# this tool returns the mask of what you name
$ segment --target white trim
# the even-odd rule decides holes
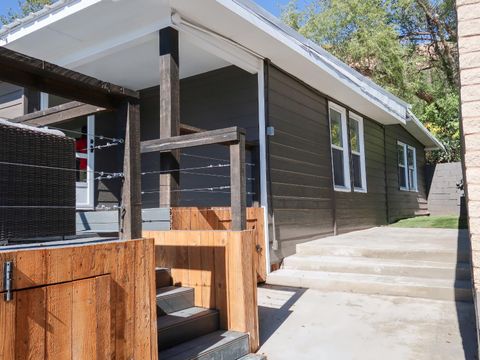
[[[344,186],[336,185],[335,182],[334,170],[333,157],[333,151],[331,151],[332,163],[332,176],[333,184],[335,191],[347,192],[351,192],[350,175],[350,162],[349,145],[348,140],[349,138],[348,133],[347,120],[346,109],[340,106],[335,103],[329,101],[328,105],[329,109],[329,114],[330,144],[331,150],[334,148],[342,151],[343,156],[344,178]],[[341,114],[342,138],[342,148],[336,145],[332,144],[331,133],[331,115],[330,110],[333,110]]]
[[[94,210],[94,196],[95,174],[94,172],[95,168],[95,155],[94,151],[90,150],[90,147],[95,146],[95,115],[91,115],[87,117],[87,148],[88,148],[86,156],[87,158],[87,179],[86,183],[80,182],[76,182],[76,187],[87,187],[87,198],[85,203],[79,203],[77,198],[76,206],[77,210]]]
[[[49,96],[47,93],[41,92],[40,95],[40,109],[41,111],[45,110],[49,108]]]
[[[408,158],[408,150],[412,150],[413,152],[413,167],[414,179],[413,177],[414,183],[412,188],[409,183],[409,187],[410,191],[418,192],[418,180],[417,169],[417,165],[416,148],[412,146],[408,145],[407,146],[407,160]],[[410,180],[409,174],[410,168],[410,166],[407,162],[408,174],[408,180]]]
[[[360,153],[352,150],[350,151],[353,153],[360,156],[361,166],[361,176],[362,186],[361,188],[353,186],[355,192],[366,193],[368,192],[366,170],[366,153],[365,149],[364,126],[364,122],[362,117],[352,112],[349,112],[349,120],[351,119],[358,122],[358,127],[359,133],[358,135],[359,139]]]
[[[265,103],[265,77],[263,62],[257,75],[258,95],[259,134],[260,172],[260,202],[264,212],[264,248],[266,267],[266,274],[268,275],[271,269],[270,262],[270,244],[269,235],[268,214],[269,210],[268,205],[268,196],[267,189],[268,191],[267,178],[267,158],[266,143],[267,139],[266,130]]]
[[[399,188],[401,191],[418,192],[418,178],[417,165],[416,148],[401,141],[397,140],[397,144],[403,148],[404,166],[401,166],[398,162],[398,154],[397,157],[397,168],[403,168],[404,175],[405,177],[406,187],[400,186],[400,180],[399,183]],[[411,187],[409,174],[410,168],[408,161],[408,149],[413,150],[413,167],[414,177],[413,176],[414,183]]]

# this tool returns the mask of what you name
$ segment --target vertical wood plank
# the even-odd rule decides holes
[[[188,237],[187,240],[188,262],[187,266],[188,276],[188,285],[194,288],[195,306],[203,307],[202,299],[201,282],[201,256],[200,243],[204,233],[194,232],[189,237],[187,232],[185,233]]]
[[[0,360],[8,360],[15,359],[16,325],[15,321],[16,317],[16,295],[13,300],[9,302],[6,302],[0,299],[0,328],[4,330],[2,332],[2,336],[0,336]],[[4,331],[8,329],[12,329],[9,331]]]
[[[241,132],[238,143],[230,145],[230,168],[231,194],[232,230],[237,231],[246,230],[246,198],[245,153],[245,134]]]
[[[216,308],[215,293],[215,247],[214,238],[215,234],[212,232],[205,232],[202,237],[201,242],[201,280],[202,302],[204,307],[209,308]]]
[[[214,253],[215,283],[215,291],[216,307],[220,314],[220,327],[223,329],[229,329],[229,310],[228,305],[229,297],[227,283],[228,271],[227,260],[228,256],[227,252],[228,232],[221,231],[214,234],[215,249]]]
[[[150,323],[150,289],[148,285],[150,282],[149,275],[150,271],[147,267],[149,263],[146,247],[146,242],[137,242],[135,245],[135,250],[134,265],[136,270],[135,275],[135,279],[144,279],[144,281],[137,281],[135,288],[135,313],[142,315],[135,317],[135,338],[134,342],[135,350],[135,358],[142,359],[147,359],[151,357],[150,330],[151,332]]]
[[[45,358],[45,334],[46,321],[45,317],[46,295],[45,287],[16,292],[16,323],[14,329],[16,330],[15,343],[16,359],[26,359],[33,360]]]
[[[46,296],[47,300],[46,307],[46,359],[50,360],[61,359],[68,359],[72,358],[72,300],[72,283],[65,284],[46,286]]]
[[[96,344],[96,358],[100,360],[103,359],[112,359],[112,340],[111,333],[112,329],[110,304],[111,304],[111,276],[101,276],[96,278],[95,279],[95,294],[96,316],[97,329]]]
[[[72,311],[74,315],[72,318],[72,339],[75,339],[72,344],[72,357],[75,359],[97,359],[96,346],[96,339],[98,335],[97,331],[96,310],[96,294],[95,279],[87,279],[73,282],[72,286],[73,292]],[[77,339],[83,339],[80,341]]]

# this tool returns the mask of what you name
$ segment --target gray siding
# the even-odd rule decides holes
[[[236,126],[246,129],[247,133],[247,141],[254,143],[258,141],[258,115],[257,82],[256,76],[248,73],[234,66],[224,68],[181,80],[180,88],[181,106],[181,123],[208,130]],[[141,91],[141,141],[158,138],[159,134],[159,88],[155,87]],[[181,163],[181,168],[188,168],[229,163],[229,151],[227,147],[216,145],[182,150]],[[203,169],[180,173],[180,184],[182,189],[188,189],[214,187],[229,185],[229,167],[215,169]],[[230,196],[227,190],[212,192],[182,192],[180,198],[180,206],[230,206]],[[249,193],[247,205],[251,205],[257,195],[256,184],[259,178],[256,174],[257,166],[248,165],[247,170],[248,185],[246,189]],[[160,165],[158,154],[147,154],[142,156],[142,171],[158,170]],[[147,190],[158,190],[158,175],[147,175],[142,178],[142,189]],[[164,205],[158,203],[158,193],[143,195],[144,207],[156,207]],[[256,162],[252,153],[247,151],[246,162],[251,164]],[[198,173],[207,174],[203,176]]]
[[[367,193],[352,192],[348,193],[342,192],[336,192],[335,196],[336,202],[336,215],[337,233],[343,233],[375,226],[387,224],[386,201],[385,171],[384,134],[383,128],[380,124],[368,119],[364,119],[365,152],[366,164],[367,186]]]
[[[329,130],[326,99],[274,67],[269,67],[268,88],[268,123],[275,128],[275,135],[268,138],[271,193],[270,202],[273,208],[275,220],[275,235],[279,250],[273,255],[280,259],[295,252],[295,245],[313,238],[333,234],[333,196]]]
[[[386,139],[387,174],[388,194],[388,207],[389,221],[393,222],[399,219],[409,217],[428,214],[428,207],[426,198],[425,173],[425,153],[423,145],[421,144],[400,125],[391,125],[385,127]],[[417,162],[417,166],[418,192],[401,191],[399,187],[396,141],[400,141],[416,148]]]

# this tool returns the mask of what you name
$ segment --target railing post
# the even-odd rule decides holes
[[[232,230],[237,231],[246,230],[246,184],[245,153],[245,133],[240,130],[239,141],[231,145],[230,146],[230,179],[232,222]]]

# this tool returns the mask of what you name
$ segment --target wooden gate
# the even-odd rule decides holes
[[[78,246],[56,247],[0,252],[0,266],[6,261],[13,261],[13,300],[4,301],[4,294],[0,294],[0,360],[27,359],[157,359],[154,248],[153,240],[103,242]]]

